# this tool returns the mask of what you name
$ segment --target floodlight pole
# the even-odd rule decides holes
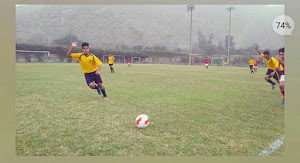
[[[227,53],[228,57],[227,55],[227,62],[229,65],[230,61],[230,43],[231,39],[230,41],[231,37],[230,39],[231,35],[231,11],[236,8],[233,7],[229,7],[225,9],[227,9],[228,12],[229,10],[229,33],[228,44],[227,43],[228,47],[227,51],[228,49]]]
[[[191,65],[191,48],[192,34],[192,12],[195,8],[195,6],[193,5],[188,5],[187,7],[187,11],[191,11],[191,15],[190,28],[190,37],[189,52],[189,63],[187,64]]]

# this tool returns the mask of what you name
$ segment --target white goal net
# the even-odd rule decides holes
[[[51,56],[49,51],[36,51],[20,50],[16,50],[16,61],[17,63],[28,62],[50,62]]]
[[[226,61],[225,58],[212,58],[211,61],[211,66],[225,66],[226,65]]]
[[[141,57],[131,57],[131,61],[132,65],[134,63],[141,63]]]

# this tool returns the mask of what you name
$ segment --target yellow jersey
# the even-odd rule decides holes
[[[101,65],[102,65],[102,63],[95,55],[91,54],[90,55],[86,57],[83,53],[72,53],[71,55],[72,59],[78,61],[80,64],[82,68],[83,73],[90,73],[98,70],[98,66]]]
[[[270,58],[272,59],[266,60],[268,59],[264,58],[264,54],[263,53],[259,54],[261,55],[262,59],[264,59],[268,68],[269,69],[274,70],[274,69],[279,67],[279,62],[276,58],[272,57]]]
[[[109,56],[108,59],[109,64],[113,64],[113,63],[115,59],[113,56]]]
[[[252,66],[257,62],[255,60],[251,59],[249,61],[249,65],[253,65]]]
[[[281,63],[280,65],[280,71],[283,71],[284,69]]]

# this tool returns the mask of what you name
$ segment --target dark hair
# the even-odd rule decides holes
[[[270,55],[269,51],[264,51],[263,55],[264,54]]]
[[[284,53],[284,48],[280,48],[279,51],[279,53],[282,52]]]
[[[85,46],[89,46],[89,43],[88,42],[84,42],[83,44],[82,42],[82,48]]]

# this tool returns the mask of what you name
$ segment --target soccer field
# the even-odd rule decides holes
[[[263,78],[267,68],[259,68],[257,73],[251,74],[248,67],[210,67],[206,69],[202,66],[133,64],[129,69],[126,64],[114,64],[115,73],[110,73],[107,63],[102,66],[101,75],[109,100],[104,100],[96,91],[89,88],[86,84],[80,65],[76,63],[28,63],[24,64],[18,63],[16,67],[16,110],[17,114],[16,151],[18,156],[38,155],[43,156],[83,156],[87,155],[104,156],[212,156],[256,156],[275,141],[284,135],[284,109],[280,104],[282,97],[278,85],[272,92],[271,87]],[[137,129],[135,125],[135,119],[138,115],[144,113],[150,117],[150,125],[144,129]],[[282,146],[274,155],[283,156],[284,151]]]

